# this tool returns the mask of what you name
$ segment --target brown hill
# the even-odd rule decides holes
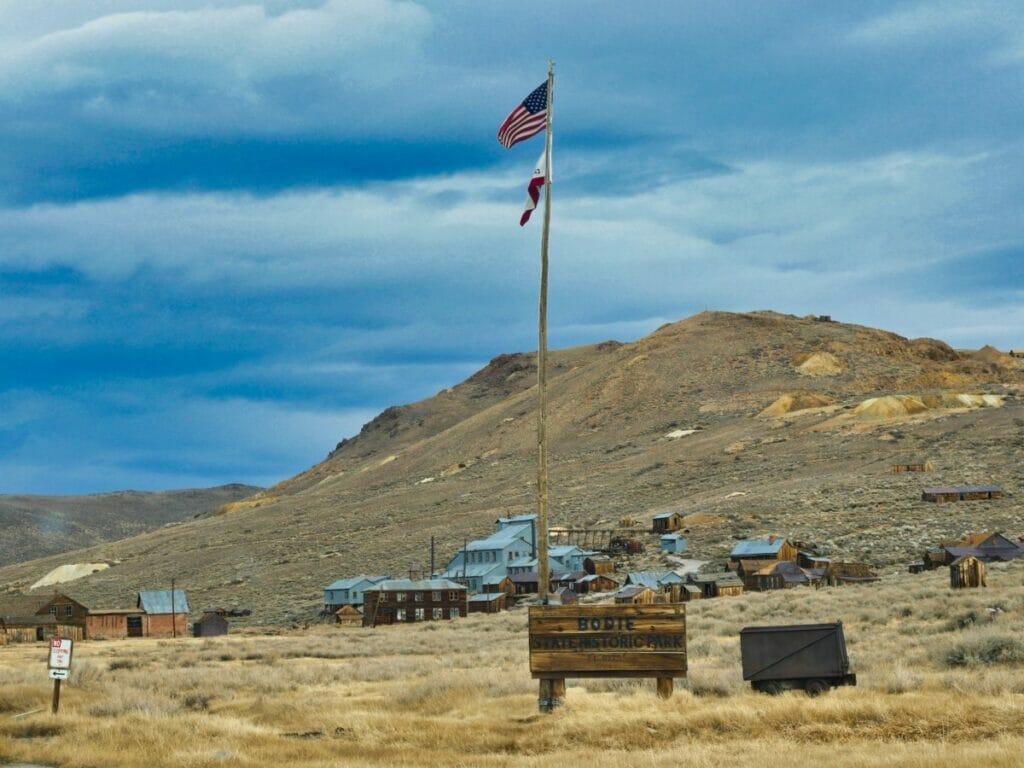
[[[1023,373],[952,349],[935,340],[915,340],[864,327],[758,312],[746,314],[702,313],[629,344],[608,343],[552,352],[549,401],[551,524],[610,526],[626,515],[646,521],[655,513],[674,508],[712,523],[694,527],[689,534],[694,557],[721,558],[736,538],[778,531],[881,566],[915,558],[926,543],[981,527],[997,527],[1016,536],[1022,519],[1014,498],[966,507],[939,508],[919,501],[921,477],[888,474],[894,456],[917,455],[936,464],[926,483],[999,483],[1012,494],[1023,479],[1024,451],[1017,422],[1024,414],[1013,393],[1024,383]],[[258,621],[314,619],[323,587],[335,579],[365,571],[401,573],[413,562],[428,565],[430,536],[437,537],[439,566],[458,550],[464,539],[489,532],[497,516],[533,512],[536,440],[533,355],[501,355],[468,380],[421,402],[389,408],[315,467],[241,504],[225,506],[219,514],[75,554],[75,562],[117,561],[116,566],[75,583],[75,595],[112,604],[139,589],[169,583],[172,576],[190,591],[193,606],[251,606]],[[851,409],[867,398],[899,394],[988,393],[1007,395],[1005,407],[942,411],[942,416],[892,427],[883,420],[815,429],[832,416],[823,408],[766,419],[755,417],[779,397],[799,391]],[[52,558],[0,570],[0,582],[24,588],[68,558]],[[809,377],[796,369],[813,356],[828,354],[841,370]],[[684,437],[668,439],[667,432],[698,428]]]
[[[123,491],[119,492],[76,496],[0,495],[0,566],[47,556],[132,536],[207,513],[226,503],[250,496],[263,489],[252,486],[232,484],[213,488],[158,492]]]

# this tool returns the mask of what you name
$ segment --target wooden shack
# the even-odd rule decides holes
[[[930,462],[910,462],[906,463],[895,463],[890,466],[890,472],[894,474],[913,472],[929,472],[934,471],[934,465]]]
[[[363,623],[363,614],[359,609],[352,605],[344,605],[334,612],[335,619],[337,624],[345,626],[361,626]]]
[[[652,528],[653,532],[661,534],[674,532],[683,528],[683,515],[677,512],[665,512],[654,516],[652,523]]]
[[[952,589],[974,588],[987,586],[984,563],[979,559],[971,555],[964,555],[953,562],[950,566],[950,580]]]
[[[612,591],[619,589],[620,585],[617,581],[601,574],[594,574],[583,577],[576,582],[575,589],[578,593],[583,594]]]
[[[204,613],[200,619],[193,623],[193,637],[207,637],[228,635],[228,623],[225,617],[219,612],[209,611]]]
[[[943,487],[930,487],[922,490],[922,500],[935,503],[949,503],[961,501],[998,499],[1003,497],[1003,490],[997,486],[945,486]]]
[[[585,572],[590,575],[602,574],[611,576],[615,571],[615,564],[611,557],[604,555],[592,555],[585,558],[583,562],[583,567]]]
[[[533,571],[529,572],[519,573],[512,574],[509,578],[513,585],[516,595],[535,594],[539,592],[539,576],[537,572]]]
[[[481,613],[492,614],[507,610],[508,606],[506,593],[502,592],[496,593],[485,593],[474,595],[468,598],[468,613]]]
[[[657,593],[648,587],[640,586],[629,586],[624,588],[615,594],[614,600],[616,604],[624,604],[647,605],[654,604]]]

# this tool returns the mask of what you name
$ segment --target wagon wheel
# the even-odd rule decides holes
[[[826,681],[818,679],[808,680],[805,686],[805,690],[808,695],[814,697],[826,692],[830,687]]]
[[[777,695],[783,692],[782,684],[777,681],[766,681],[758,683],[756,690],[771,695]]]

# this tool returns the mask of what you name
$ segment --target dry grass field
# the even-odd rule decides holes
[[[570,680],[564,705],[553,715],[537,714],[537,685],[528,674],[525,610],[441,623],[375,629],[327,627],[220,638],[79,643],[59,716],[50,716],[43,644],[0,647],[0,762],[28,762],[65,768],[198,768],[206,766],[490,766],[623,765],[629,766],[826,765],[831,767],[944,766],[965,763],[1008,768],[1021,765],[1024,744],[1024,563],[989,566],[989,588],[951,592],[946,572],[888,577],[881,584],[818,590],[802,589],[692,603],[688,607],[690,676],[667,702],[655,697],[653,681]],[[747,625],[837,620],[844,620],[851,662],[860,684],[813,699],[798,691],[774,697],[751,692],[739,673],[738,629]]]

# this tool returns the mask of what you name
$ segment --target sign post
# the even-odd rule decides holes
[[[687,676],[685,605],[676,603],[651,605],[534,606],[529,609],[529,659],[532,676],[540,682],[539,706],[542,712],[551,712],[563,699],[566,677],[656,678],[658,695],[665,699],[672,695],[674,678]]]
[[[54,681],[51,712],[56,715],[59,708],[61,684],[62,680],[68,679],[72,659],[73,645],[71,638],[53,638],[50,644],[48,662],[48,677]]]

